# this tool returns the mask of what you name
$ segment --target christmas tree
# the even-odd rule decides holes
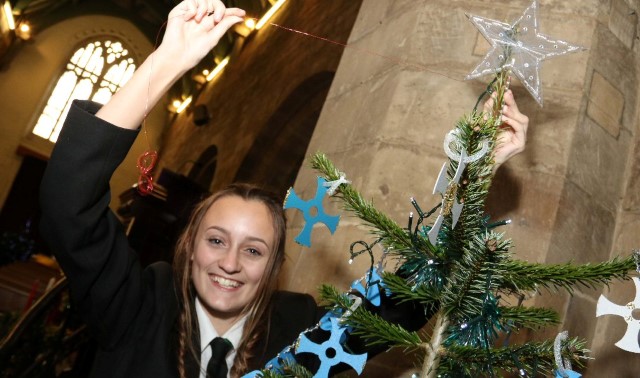
[[[563,41],[551,39],[537,32],[536,1],[511,25],[475,16],[469,17],[493,47],[469,77],[493,74],[494,78],[469,114],[460,119],[444,141],[449,159],[439,177],[434,192],[442,194],[442,201],[427,212],[413,199],[413,212],[404,228],[381,212],[345,180],[345,176],[324,154],[315,154],[311,165],[322,175],[318,187],[335,183],[335,197],[342,201],[344,207],[370,227],[374,242],[356,241],[352,246],[351,257],[367,252],[371,255],[371,269],[366,273],[364,285],[350,287],[371,303],[379,300],[381,296],[390,296],[401,302],[420,303],[430,321],[420,332],[410,332],[397,325],[386,321],[368,306],[361,306],[359,298],[327,285],[321,287],[321,295],[331,309],[323,327],[334,335],[338,330],[361,337],[370,345],[394,346],[418,352],[422,359],[420,377],[490,377],[514,373],[521,376],[580,376],[571,370],[570,365],[581,367],[588,357],[586,343],[578,338],[557,337],[555,341],[530,341],[520,344],[509,344],[509,335],[523,329],[538,329],[559,324],[559,315],[551,309],[527,307],[521,303],[526,293],[565,291],[570,293],[579,285],[596,288],[616,279],[625,279],[638,265],[635,256],[615,258],[609,261],[579,265],[571,263],[548,265],[518,260],[510,251],[511,242],[498,228],[507,222],[493,222],[485,211],[485,204],[493,177],[494,153],[501,124],[500,113],[511,74],[515,76],[541,105],[542,101],[538,72],[541,60],[581,50]],[[303,333],[300,338],[279,356],[262,372],[263,376],[312,376],[290,358],[302,350],[322,356],[326,349],[309,347]],[[381,264],[375,263],[371,248],[373,244],[383,245],[385,256],[397,260],[397,268],[384,272]],[[494,94],[493,108],[487,113],[476,108],[484,97]],[[347,357],[342,361],[356,367],[355,356]],[[321,366],[322,373],[314,373],[316,377],[326,376],[326,366]],[[342,352],[339,341],[330,346]]]

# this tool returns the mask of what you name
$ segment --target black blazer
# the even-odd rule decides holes
[[[100,105],[86,101],[75,101],[72,105],[49,162],[41,186],[40,198],[42,209],[41,232],[68,278],[72,300],[99,346],[92,371],[91,377],[177,377],[177,342],[176,321],[178,314],[178,303],[174,287],[172,270],[168,263],[155,263],[143,269],[134,251],[130,248],[122,225],[109,208],[110,196],[109,181],[114,171],[127,154],[138,132],[112,125],[94,116]],[[301,332],[315,325],[323,313],[310,295],[278,291],[271,301],[270,331],[267,337],[259,340],[255,350],[256,356],[250,362],[250,371],[262,368],[285,347],[293,342]],[[428,315],[422,306],[412,303],[399,303],[383,295],[381,307],[374,310],[381,316],[410,330],[416,330],[425,324]],[[360,339],[350,336],[349,347],[353,352],[374,354],[385,350],[384,346],[376,349],[366,348]],[[192,358],[185,361],[190,377],[197,377],[198,365]],[[315,356],[302,356],[306,365],[313,369]]]
[[[121,224],[109,208],[110,196],[109,181],[114,171],[127,154],[138,132],[114,126],[94,116],[100,105],[85,101],[75,101],[72,105],[63,129],[51,157],[41,185],[40,199],[43,211],[41,231],[68,278],[72,300],[99,345],[91,377],[177,377],[176,340],[176,321],[178,306],[174,288],[171,267],[166,263],[156,263],[142,269],[135,252],[130,248]],[[311,295],[280,293],[274,299],[269,340],[261,340],[259,346],[264,352],[252,361],[251,369],[258,369],[296,338],[299,332],[314,324],[318,317],[317,307]],[[198,367],[191,361],[188,370],[197,375]]]

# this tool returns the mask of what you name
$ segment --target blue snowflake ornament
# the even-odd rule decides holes
[[[375,306],[379,307],[381,303],[381,296],[380,287],[384,288],[387,295],[390,295],[390,290],[386,288],[378,271],[378,269],[371,269],[366,273],[367,283],[366,287],[362,284],[361,280],[357,280],[352,283],[351,288],[359,292],[370,302]]]
[[[343,311],[344,312],[342,308],[334,308],[323,315],[319,322],[319,325],[322,330],[329,331],[331,330],[332,326],[331,320],[334,318],[339,318],[343,315]]]
[[[578,378],[582,377],[582,375],[578,373],[571,370],[567,370],[565,369],[564,371],[565,375],[561,375],[563,374],[558,370],[555,371],[555,373],[554,377],[557,378]]]
[[[318,176],[316,194],[313,199],[306,201],[299,198],[296,194],[293,188],[290,189],[285,200],[284,209],[295,208],[302,211],[306,223],[302,230],[294,240],[301,245],[311,247],[311,234],[313,227],[316,223],[322,223],[326,225],[332,234],[335,232],[339,221],[339,216],[334,216],[326,214],[323,207],[323,200],[327,192],[327,188],[323,184],[327,181],[323,178]]]
[[[356,355],[345,352],[343,347],[340,343],[341,338],[346,329],[340,325],[338,318],[331,318],[332,329],[330,338],[321,344],[317,344],[308,339],[305,335],[301,335],[299,345],[297,348],[297,353],[307,352],[317,355],[320,360],[320,366],[313,378],[323,378],[328,377],[330,368],[340,363],[345,363],[352,367],[360,375],[367,361],[367,353]]]
[[[266,366],[270,371],[276,372],[280,374],[284,374],[283,363],[290,365],[294,364],[296,362],[293,354],[289,351],[290,347],[287,347],[274,358],[267,363]]]

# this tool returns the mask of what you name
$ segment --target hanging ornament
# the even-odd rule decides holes
[[[320,360],[320,366],[313,378],[328,377],[330,368],[340,363],[344,363],[352,367],[360,375],[367,361],[367,353],[355,355],[346,352],[340,342],[342,335],[346,330],[340,323],[337,318],[331,318],[331,335],[329,339],[321,344],[317,344],[308,339],[303,333],[300,337],[300,341],[296,351],[298,353],[306,352],[316,354]]]
[[[284,365],[291,365],[296,363],[294,356],[291,352],[291,348],[287,347],[274,358],[266,364],[266,368],[274,372],[281,374],[285,373],[284,369]]]
[[[596,313],[596,317],[604,315],[617,315],[622,317],[627,323],[627,329],[624,335],[615,345],[623,350],[635,353],[640,353],[639,335],[640,333],[640,320],[634,318],[633,313],[635,309],[640,309],[640,278],[634,276],[633,281],[635,285],[636,291],[635,299],[624,306],[617,305],[609,300],[603,295],[600,296],[597,304]]]
[[[311,247],[311,234],[313,227],[316,223],[322,223],[326,225],[332,234],[335,232],[339,221],[339,216],[332,216],[325,213],[322,202],[328,189],[323,185],[327,182],[324,178],[318,177],[316,195],[313,199],[306,201],[299,198],[292,187],[288,192],[284,204],[284,209],[295,208],[302,211],[306,223],[302,230],[294,240],[301,245]]]
[[[538,5],[536,0],[531,4],[517,20],[510,24],[474,15],[467,15],[470,20],[492,46],[482,61],[465,79],[470,79],[489,74],[494,74],[508,68],[515,76],[516,75],[538,103],[542,106],[542,92],[539,73],[541,61],[579,51],[584,50],[583,47],[573,45],[561,40],[552,39],[539,33],[537,13]]]
[[[563,359],[561,351],[562,349],[562,342],[568,338],[568,331],[563,331],[557,335],[554,341],[554,356],[556,364],[558,368],[555,372],[555,378],[580,378],[581,374],[571,370],[571,363],[569,359]]]
[[[462,211],[463,205],[457,200],[457,190],[459,186],[459,181],[466,166],[465,160],[466,156],[466,152],[462,149],[458,162],[458,166],[454,176],[450,182],[447,177],[447,172],[446,163],[443,164],[437,181],[434,187],[433,194],[442,193],[442,204],[439,215],[434,224],[427,234],[431,245],[436,245],[437,238],[445,216],[452,216],[452,228],[454,228]]]
[[[460,142],[459,134],[460,130],[456,128],[452,130],[445,136],[444,145],[444,150],[447,155],[451,160],[459,162],[461,158],[460,154],[455,153],[452,149],[450,145],[454,144],[457,150],[462,150],[462,146]],[[469,164],[477,161],[486,155],[489,150],[489,142],[486,138],[481,140],[481,149],[474,153],[469,156],[466,156],[463,160],[465,164]]]
[[[340,176],[338,180],[330,181],[324,183],[323,186],[328,188],[327,191],[327,195],[332,196],[333,196],[338,188],[341,184],[351,184],[351,182],[347,180],[346,181],[346,176],[344,173],[340,172]]]
[[[385,285],[377,268],[373,268],[367,271],[364,278],[356,280],[351,284],[351,289],[355,290],[362,294],[365,298],[375,306],[379,307],[381,303],[381,288],[385,290],[387,295],[390,295],[390,291]],[[365,284],[361,283],[364,279]]]
[[[145,195],[151,194],[154,188],[152,175],[151,173],[155,167],[158,157],[157,151],[146,151],[138,158],[137,165],[140,173],[137,187],[140,194]]]

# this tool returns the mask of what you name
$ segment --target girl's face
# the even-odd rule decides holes
[[[214,202],[205,214],[198,230],[195,243],[195,250],[192,256],[192,278],[198,297],[208,312],[213,323],[229,320],[235,321],[248,304],[255,298],[275,243],[275,233],[271,215],[266,205],[254,200],[245,200],[237,196],[225,196]]]

